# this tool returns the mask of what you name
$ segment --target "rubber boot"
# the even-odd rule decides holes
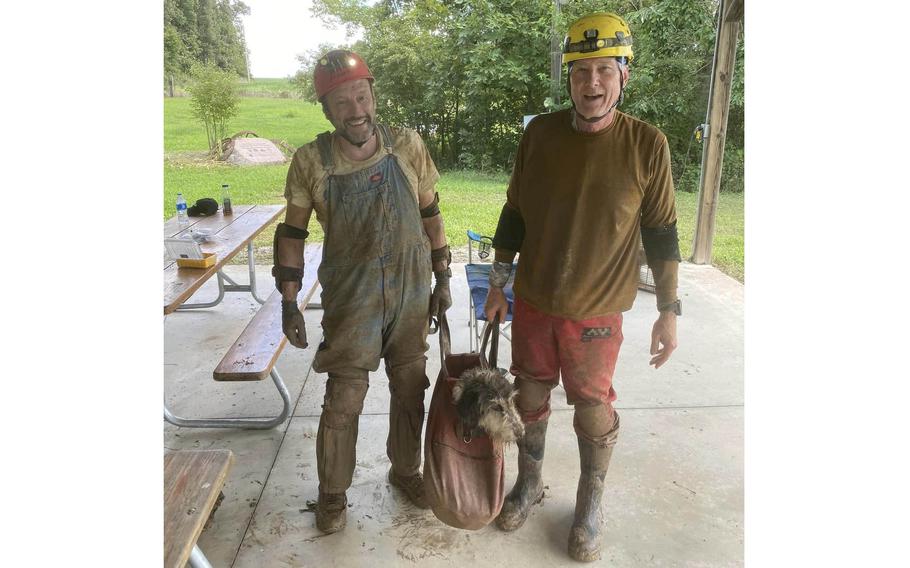
[[[345,493],[326,493],[319,491],[316,513],[316,525],[319,530],[326,534],[330,534],[345,529],[346,523],[347,500]]]
[[[531,507],[541,501],[543,497],[543,485],[541,477],[541,471],[544,454],[547,420],[541,420],[537,422],[525,425],[525,434],[517,443],[519,451],[518,464],[518,476],[512,489],[505,499],[502,509],[495,522],[500,529],[508,532],[516,530],[522,526],[527,518]]]
[[[597,561],[601,556],[601,526],[600,509],[605,477],[612,453],[613,446],[601,447],[578,435],[581,470],[577,491],[574,519],[568,542],[568,553],[575,560],[585,562]]]

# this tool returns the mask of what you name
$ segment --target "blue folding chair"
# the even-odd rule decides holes
[[[492,244],[492,238],[468,230],[468,263],[464,266],[469,289],[469,351],[479,350],[482,331],[479,327],[478,321],[487,321],[484,311],[484,306],[489,286],[489,274],[492,263],[475,263],[473,258],[475,246],[480,260],[486,260],[489,256]],[[511,341],[509,330],[511,325],[514,299],[513,288],[516,264],[513,264],[512,275],[504,288],[504,292],[508,302],[508,312],[504,322],[500,327],[500,332],[507,340]]]

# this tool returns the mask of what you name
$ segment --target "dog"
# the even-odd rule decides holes
[[[505,375],[505,369],[486,369],[475,367],[464,372],[453,388],[453,395],[457,413],[463,424],[465,433],[473,437],[484,433],[494,441],[509,443],[517,440],[524,435],[524,426],[515,404],[516,391]]]

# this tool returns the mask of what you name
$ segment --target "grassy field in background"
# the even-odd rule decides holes
[[[331,129],[331,124],[325,118],[319,105],[298,99],[287,99],[264,97],[247,97],[240,100],[238,114],[228,122],[226,132],[229,136],[241,131],[250,130],[256,132],[260,137],[276,140],[284,140],[293,146],[298,147],[312,140],[319,133]],[[164,148],[166,160],[180,158],[179,153],[194,153],[205,152],[208,146],[205,130],[200,122],[192,116],[190,97],[164,98]]]
[[[176,195],[179,190],[191,205],[202,197],[220,198],[220,186],[225,183],[230,184],[234,204],[284,203],[283,190],[288,165],[241,167],[204,160],[207,144],[204,129],[191,115],[189,97],[164,99],[164,171],[163,218],[173,217]],[[318,105],[295,99],[279,98],[285,79],[256,79],[252,84],[270,97],[242,97],[238,114],[228,125],[228,134],[250,129],[262,137],[287,142],[295,148],[313,140],[318,133],[332,128]],[[448,241],[454,247],[465,246],[467,229],[488,235],[494,232],[505,194],[508,173],[490,174],[469,171],[443,171],[438,186],[441,210],[444,216]],[[744,194],[721,194],[718,202],[713,257],[713,265],[729,275],[744,283]],[[687,259],[691,252],[697,207],[697,194],[677,192],[678,225],[682,258]],[[257,262],[268,265],[271,261],[271,231],[267,228],[255,241]],[[310,223],[311,240],[322,240],[323,234],[315,219]],[[245,262],[245,255],[238,255],[233,262]]]
[[[295,88],[288,78],[261,78],[255,79],[250,83],[241,82],[238,91],[241,97],[262,97],[295,98],[298,96]]]

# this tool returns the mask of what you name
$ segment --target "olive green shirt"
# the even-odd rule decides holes
[[[582,319],[631,309],[636,295],[639,276],[640,227],[663,227],[676,221],[675,199],[667,137],[657,128],[617,110],[609,127],[595,133],[583,133],[573,129],[571,109],[538,116],[529,123],[520,143],[507,193],[507,205],[519,212],[524,221],[525,229],[514,286],[515,295],[543,312],[572,319]],[[652,267],[657,285],[658,306],[675,301],[678,261],[661,261]],[[496,260],[512,261],[516,251],[496,250]]]

